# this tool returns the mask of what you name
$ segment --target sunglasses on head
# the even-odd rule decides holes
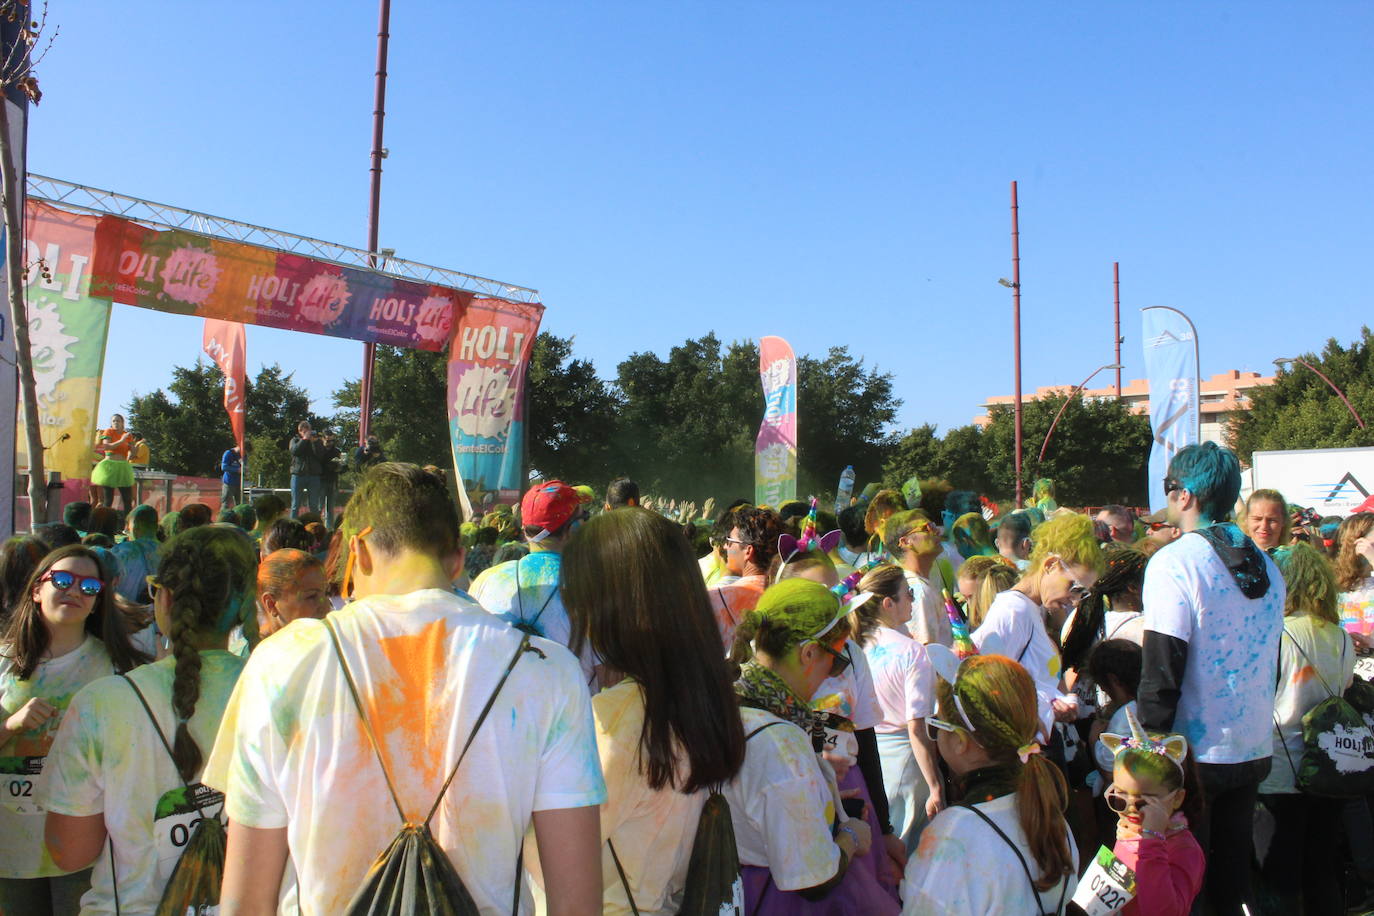
[[[88,597],[93,597],[99,594],[103,587],[103,581],[95,577],[79,577],[67,570],[50,570],[39,579],[39,584],[50,581],[57,591],[67,591],[75,584],[79,584],[79,589],[82,594]]]

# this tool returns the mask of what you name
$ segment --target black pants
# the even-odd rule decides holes
[[[1280,912],[1291,913],[1303,912],[1307,916],[1341,916],[1344,912],[1343,865],[1341,846],[1343,801],[1318,798],[1301,794],[1261,795],[1260,800],[1275,818],[1274,838],[1262,869],[1265,882],[1278,899]]]
[[[119,487],[118,490],[123,508],[122,510],[126,515],[132,508],[134,487]],[[114,508],[114,493],[116,488],[102,486],[101,489],[103,496],[103,504],[111,508]]]
[[[1205,896],[1216,916],[1241,916],[1243,903],[1252,914],[1258,913],[1251,875],[1252,862],[1254,857],[1253,824],[1258,785],[1268,773],[1271,763],[1269,758],[1236,764],[1199,764],[1206,802],[1206,812],[1201,823],[1190,826],[1205,854],[1207,866],[1204,890],[1198,900]],[[1194,913],[1199,911],[1195,902]]]

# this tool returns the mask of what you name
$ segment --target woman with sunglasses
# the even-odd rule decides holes
[[[45,851],[39,791],[49,776],[47,755],[74,694],[89,683],[148,661],[129,642],[119,610],[115,607],[109,569],[91,549],[76,544],[56,551],[39,560],[10,621],[0,651],[0,825],[0,910],[7,914],[77,914],[80,898],[90,885],[90,869],[59,866]]]
[[[1033,532],[1034,547],[1028,568],[1016,585],[995,597],[982,624],[971,635],[981,655],[1003,655],[1022,665],[1033,679],[1039,698],[1041,720],[1048,735],[1054,722],[1073,722],[1077,717],[1076,697],[1062,690],[1060,653],[1050,633],[1059,633],[1068,612],[1082,601],[1089,593],[1105,563],[1091,519],[1079,514],[1064,514],[1042,524]],[[1045,629],[1048,615],[1051,629]]]
[[[826,726],[839,718],[813,709],[809,699],[827,678],[842,671],[846,664],[841,650],[851,630],[845,609],[830,588],[796,577],[770,587],[736,630],[735,660],[743,666],[736,686],[746,738],[746,760],[737,778],[726,787],[744,881],[746,911],[757,916],[815,912],[821,900],[826,914],[896,914],[899,905],[878,883],[872,869],[855,863],[869,853],[874,840],[868,821],[845,813],[832,768],[819,756],[826,742]]]
[[[914,851],[922,829],[944,806],[943,785],[937,763],[935,745],[926,735],[925,719],[934,713],[934,673],[924,646],[911,638],[903,628],[913,613],[913,593],[900,566],[883,565],[865,574],[859,583],[860,594],[871,595],[853,614],[870,625],[859,627],[864,652],[870,667],[882,717],[875,730],[890,818],[908,856]]]
[[[1063,774],[1042,754],[1036,688],[1024,668],[1005,657],[990,655],[972,656],[956,666],[952,653],[945,652],[952,670],[940,669],[954,680],[939,682],[938,716],[925,720],[954,779],[957,804],[940,813],[924,831],[917,851],[908,864],[903,886],[904,916],[939,912],[943,916],[1028,916],[1061,912],[1076,886],[1077,849],[1062,813],[1069,798]]]
[[[841,793],[852,794],[855,811],[862,802],[863,815],[877,839],[861,867],[871,868],[883,886],[891,889],[894,899],[909,852],[892,826],[887,789],[875,729],[883,717],[869,665],[860,642],[874,624],[868,621],[864,630],[857,629],[863,619],[850,616],[855,629],[844,645],[836,671],[812,694],[812,707],[835,716],[840,727],[827,727],[823,756],[835,772]],[[779,556],[786,560],[778,571],[777,579],[801,578],[822,584],[848,601],[856,576],[847,588],[839,589],[838,573],[822,542],[790,543],[784,537],[779,544]]]
[[[214,525],[193,528],[166,544],[151,586],[159,630],[169,635],[172,655],[119,677],[106,677],[87,686],[74,699],[50,752],[51,773],[44,791],[47,845],[58,865],[67,869],[94,866],[90,889],[83,900],[83,913],[153,913],[197,819],[222,816],[223,796],[199,785],[199,774],[245,660],[225,651],[230,629],[254,619],[255,548],[246,533],[234,527]]]

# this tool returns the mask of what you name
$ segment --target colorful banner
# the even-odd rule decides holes
[[[1149,392],[1150,418],[1154,441],[1150,457],[1148,487],[1151,511],[1160,511],[1168,505],[1163,483],[1169,463],[1178,450],[1200,441],[1199,372],[1198,343],[1194,325],[1181,311],[1167,307],[1142,308],[1142,336]]]
[[[234,439],[242,457],[244,450],[245,426],[245,394],[246,336],[244,324],[216,319],[206,319],[203,335],[203,351],[217,364],[224,376],[224,407],[229,417]]]
[[[163,311],[433,351],[443,350],[457,315],[473,295],[464,291],[394,278],[383,274],[233,241],[214,239],[178,230],[156,230],[116,216],[99,216],[91,272],[91,295],[117,302]],[[52,206],[34,203],[29,206],[52,211]]]
[[[784,339],[772,336],[760,338],[760,373],[765,403],[765,412],[756,440],[755,465],[755,504],[776,507],[797,496],[797,365],[792,349]]]
[[[26,207],[25,275],[26,297],[46,471],[59,471],[64,478],[87,479],[98,458],[91,448],[100,425],[96,416],[111,305],[90,296],[90,267],[97,217],[69,213],[31,202]],[[29,467],[25,436],[16,436],[17,466]]]
[[[481,494],[493,494],[496,501],[509,503],[519,499],[523,487],[524,399],[526,371],[543,312],[543,306],[474,297],[463,312],[451,341],[448,368],[449,421],[455,468],[463,488]]]

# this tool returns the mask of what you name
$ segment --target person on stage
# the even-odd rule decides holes
[[[119,489],[123,512],[127,514],[132,507],[135,478],[129,455],[134,443],[134,436],[125,429],[125,418],[119,414],[113,414],[110,427],[101,432],[93,449],[104,457],[93,469],[91,481],[93,486],[99,487],[102,495],[101,504],[113,507],[113,490]]]

